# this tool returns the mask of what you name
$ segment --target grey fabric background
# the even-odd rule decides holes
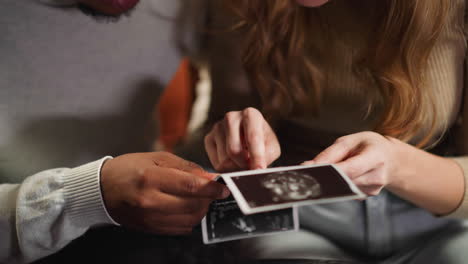
[[[0,182],[18,182],[37,171],[58,167],[73,167],[99,158],[105,155],[117,155],[122,153],[147,150],[156,134],[155,127],[151,122],[154,106],[163,88],[171,78],[178,65],[180,55],[175,44],[175,24],[179,0],[144,0],[127,15],[110,20],[88,16],[75,7],[56,7],[47,5],[38,0],[1,0],[0,11]]]

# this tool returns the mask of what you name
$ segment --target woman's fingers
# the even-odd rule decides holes
[[[279,142],[276,135],[273,130],[266,121],[264,125],[265,135],[265,142],[266,160],[268,166],[281,156],[281,150]]]
[[[201,198],[185,197],[162,192],[152,189],[145,194],[146,208],[153,211],[157,213],[169,215],[170,214],[187,214],[196,213],[203,209],[204,204],[209,204],[213,200],[205,198]]]
[[[241,129],[242,121],[242,114],[239,112],[231,112],[227,113],[223,122],[224,129],[226,141],[226,152],[228,157],[240,168],[247,168],[248,166],[246,158],[242,136],[242,127]]]
[[[218,122],[213,128],[211,132],[205,137],[205,148],[207,152],[209,158],[213,166],[216,171],[233,171],[240,168],[230,157],[227,152],[227,147],[226,138],[225,134],[226,134],[224,127]]]
[[[350,153],[358,147],[359,141],[351,137],[343,137],[336,140],[335,143],[323,151],[313,159],[313,163],[336,163],[340,162],[344,160],[348,157]]]
[[[225,164],[226,162],[229,158],[227,155],[226,150],[226,140],[224,128],[220,123],[217,123],[214,127],[214,136],[217,153],[218,162],[221,164]]]
[[[205,137],[205,147],[214,168],[219,171],[230,171],[238,169],[262,169],[266,167],[279,157],[281,152],[279,143],[276,136],[271,128],[265,120],[262,114],[256,108],[248,108],[242,111],[236,111],[227,113],[222,121],[218,122],[213,128],[211,132]]]
[[[205,140],[204,141],[205,149],[207,153],[211,163],[216,170],[218,170],[217,165],[218,167],[219,161],[217,151],[217,149],[214,137],[213,131],[210,132],[210,133],[205,136]]]
[[[265,121],[261,113],[257,109],[253,108],[248,108],[243,111],[243,127],[244,135],[250,157],[250,163],[249,165],[250,169],[262,169],[267,167],[267,163],[265,157],[265,141],[264,128],[263,126]]]
[[[364,148],[364,149],[355,155],[350,157],[343,161],[335,164],[352,179],[354,179],[374,169],[379,166],[377,159],[375,155],[372,150]]]
[[[378,195],[382,189],[386,186],[388,178],[383,167],[379,167],[370,171],[352,180],[361,190],[363,192],[367,195],[372,196]]]
[[[337,163],[345,160],[350,157],[355,156],[364,149],[363,148],[375,142],[377,138],[381,136],[373,132],[362,132],[338,138],[332,145],[323,151],[313,159],[312,163]]]
[[[327,163],[334,163],[366,194],[371,196],[378,195],[382,189],[386,186],[388,181],[387,170],[388,157],[383,153],[386,153],[385,145],[388,141],[383,141],[381,136],[372,132],[363,132],[343,137],[336,140],[334,144],[326,149],[311,161],[302,164]]]

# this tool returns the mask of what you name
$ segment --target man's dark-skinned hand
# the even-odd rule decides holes
[[[161,152],[153,153],[139,153],[123,155],[107,161],[103,165],[101,173],[101,186],[106,207],[112,218],[121,225],[131,228],[153,233],[162,234],[178,235],[190,233],[193,227],[199,223],[206,213],[209,205],[213,200],[225,198],[229,195],[228,189],[223,185],[212,180],[216,175],[208,173],[195,164],[169,153]]]

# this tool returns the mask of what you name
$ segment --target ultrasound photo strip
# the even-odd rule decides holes
[[[291,207],[295,205],[306,205],[344,201],[348,200],[365,198],[366,197],[339,168],[331,164],[324,164],[320,165],[307,165],[248,171],[223,174],[221,176],[230,190],[242,212],[246,215],[282,209]]]
[[[250,215],[244,215],[240,210],[235,200],[225,200],[221,202],[214,202],[211,206],[206,216],[202,221],[202,232],[204,244],[210,244],[241,239],[277,234],[287,232],[293,232],[299,230],[299,224],[297,208],[290,208],[269,212]]]

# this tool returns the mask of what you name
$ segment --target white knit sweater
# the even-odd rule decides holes
[[[0,233],[2,234],[0,246],[0,261],[7,263],[27,263],[55,252],[85,232],[91,227],[98,225],[115,223],[107,213],[101,196],[99,180],[99,174],[102,163],[106,158],[72,169],[53,169],[37,173],[29,177],[21,184],[0,184]]]

